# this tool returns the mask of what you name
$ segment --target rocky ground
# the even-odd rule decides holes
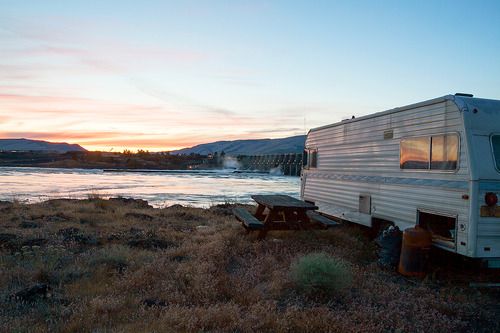
[[[247,235],[231,214],[231,207],[223,205],[200,209],[176,206],[156,210],[142,200],[93,198],[88,200],[55,200],[29,205],[4,202],[0,204],[0,332],[142,332],[213,331],[246,332],[258,331],[281,332],[500,332],[500,303],[497,290],[469,288],[470,281],[500,281],[499,273],[480,270],[459,258],[437,253],[425,280],[405,278],[390,269],[382,268],[377,264],[376,245],[364,228],[348,224],[331,230],[299,232],[270,232],[266,240],[258,240],[256,235]],[[306,254],[319,252],[343,261],[352,274],[352,284],[338,293],[303,293],[291,278],[290,267]]]

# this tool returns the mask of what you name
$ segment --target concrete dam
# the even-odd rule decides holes
[[[304,155],[301,153],[290,153],[286,154],[253,155],[241,155],[237,156],[237,160],[242,170],[247,170],[267,172],[274,172],[285,175],[292,176],[300,176],[302,167],[304,163]]]

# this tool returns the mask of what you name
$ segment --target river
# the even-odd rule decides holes
[[[21,202],[30,203],[56,198],[65,198],[82,199],[91,196],[98,196],[106,198],[119,196],[136,198],[146,200],[155,207],[163,207],[175,204],[189,205],[196,207],[208,207],[215,204],[230,202],[251,203],[251,194],[286,194],[299,198],[300,178],[295,177],[253,173],[236,173],[232,170],[180,171],[158,171],[108,172],[100,170],[5,167],[0,167],[0,200],[17,200]]]

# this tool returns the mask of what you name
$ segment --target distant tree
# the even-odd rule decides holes
[[[137,160],[133,159],[128,159],[126,162],[126,166],[129,168],[137,168],[141,165],[140,164]]]
[[[80,154],[77,153],[79,152],[71,152],[69,153],[72,160],[77,161]]]
[[[102,156],[102,155],[100,151],[96,151],[94,152],[90,152],[88,155],[88,160],[91,161],[95,162],[100,160]]]

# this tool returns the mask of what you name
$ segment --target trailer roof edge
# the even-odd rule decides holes
[[[388,114],[400,112],[410,109],[440,103],[449,100],[455,101],[462,98],[458,96],[452,95],[447,95],[440,97],[408,105],[382,111],[352,119],[348,119],[344,120],[334,123],[310,129],[307,133],[313,132],[324,129],[354,122],[368,119],[377,117]],[[464,97],[467,98],[472,98],[470,97]]]

